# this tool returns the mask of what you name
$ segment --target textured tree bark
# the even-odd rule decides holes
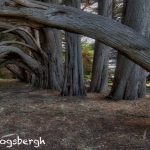
[[[25,53],[18,48],[11,46],[0,46],[0,59],[4,59],[8,60],[6,59],[10,60],[13,59],[14,61],[15,57],[17,62],[19,58],[19,61],[24,62],[22,63],[34,73],[37,74],[39,74],[39,70],[41,70],[42,69],[40,63],[34,59],[30,56]]]
[[[42,49],[45,53],[47,57],[48,61],[44,61],[43,64],[45,68],[46,68],[44,74],[43,72],[43,76],[41,79],[45,84],[45,88],[53,89],[58,90],[60,91],[62,87],[63,73],[62,55],[62,48],[61,33],[59,30],[51,28],[43,28],[39,31],[40,43]],[[43,0],[43,2],[52,3],[58,3],[58,0]],[[36,78],[33,79],[37,80]],[[37,82],[36,80],[35,84]]]
[[[19,27],[15,27],[11,25],[7,24],[3,24],[3,25],[0,30],[3,34],[6,33],[12,33],[21,37],[24,42],[12,41],[4,41],[0,42],[0,47],[9,44],[15,44],[27,47],[27,48],[24,53],[24,51],[22,51],[16,47],[12,46],[12,47],[5,46],[5,48],[6,52],[2,51],[1,56],[0,54],[1,61],[2,59],[1,64],[5,66],[8,66],[8,64],[14,64],[20,68],[20,72],[18,68],[18,75],[16,71],[16,76],[17,76],[22,80],[30,83],[35,86],[42,88],[47,88],[46,84],[48,83],[46,81],[45,83],[44,77],[46,69],[44,68],[46,68],[43,63],[44,61],[42,60],[47,60],[47,58],[45,54],[40,47],[36,40],[30,33],[30,32],[24,29]],[[35,68],[32,65],[32,61],[33,63],[35,62],[39,63],[39,67]],[[23,56],[27,59],[25,62],[25,59],[21,56]],[[4,53],[5,59],[2,56]],[[23,78],[19,77],[19,75],[21,76],[22,73],[22,77]],[[31,61],[31,65],[29,62]],[[29,67],[28,62],[30,65]],[[33,80],[36,79],[35,81]],[[36,74],[35,72],[36,70]]]
[[[19,67],[16,69],[17,68],[12,68],[12,66],[8,65],[4,66],[11,72],[13,73],[16,78],[23,82],[29,83],[28,82],[27,77],[27,73],[25,69],[21,67]]]
[[[10,59],[10,57],[8,61],[8,59],[0,58],[0,68],[5,67],[9,70],[19,79],[24,82],[28,82],[29,84],[31,77],[29,76],[32,72],[31,69],[27,67],[24,63],[22,63],[18,58],[17,62],[15,58],[15,61],[14,59]],[[10,65],[14,65],[19,68],[21,68],[21,71],[18,72],[18,71],[13,70],[10,66]],[[23,73],[22,71],[24,70],[25,72]]]
[[[108,84],[108,67],[109,53],[110,47],[107,46],[101,43],[97,40],[96,40],[95,44],[94,53],[93,64],[92,71],[92,75],[90,87],[90,92],[105,92],[107,90]],[[112,0],[102,0],[98,1],[98,14],[107,17],[112,18]]]
[[[45,57],[45,58],[43,57],[43,56],[41,53],[42,57],[41,61],[37,56],[31,53],[30,55],[33,55],[34,58],[41,62],[42,66],[44,69],[42,70],[41,71],[39,75],[40,76],[35,76],[32,72],[28,74],[30,75],[28,75],[30,78],[30,80],[29,80],[33,86],[40,88],[42,88],[47,89],[48,87],[48,77],[47,73],[48,75],[48,70],[46,64],[47,66],[48,60],[48,59],[47,54],[44,52],[42,48],[41,49],[43,53],[44,53]],[[30,31],[34,38],[38,46],[41,47],[40,43],[40,40],[39,31],[35,29],[30,28]],[[46,58],[45,60],[46,57],[47,58],[47,60]]]
[[[122,55],[120,53],[118,56],[117,68],[116,70],[114,82],[112,90],[110,94],[110,97],[113,99],[122,99],[131,100],[141,98],[145,96],[146,92],[146,71],[142,69],[142,68],[131,61]],[[149,18],[150,8],[150,1],[148,0],[142,0],[144,1],[138,0],[128,0],[126,4],[127,4],[126,12],[124,20],[124,24],[125,24],[129,26],[142,33],[143,35],[148,36],[149,36],[149,28],[150,22]]]
[[[34,49],[34,51],[39,58],[39,61],[41,61],[41,59],[47,59],[45,58],[46,56],[46,55],[43,51],[39,45],[36,41],[34,37],[28,32],[22,28],[16,27],[12,26],[14,25],[6,24],[1,22],[0,31],[3,33],[12,33],[18,36],[23,40],[24,40],[25,44],[26,44]]]
[[[47,65],[48,81],[48,86],[50,89],[61,90],[63,77],[63,71],[62,54],[62,50],[61,35],[60,31],[56,30],[57,29],[48,28],[44,28],[40,33],[41,41],[41,45],[43,50],[44,50],[48,57],[48,61],[46,65]]]
[[[84,83],[83,68],[82,58],[81,41],[80,35],[72,33],[66,32],[66,36],[65,34],[66,40],[66,52],[65,69],[65,77],[62,90],[61,93],[61,95],[66,96],[82,96],[86,95]],[[81,1],[79,0],[72,0],[67,4],[69,5],[76,8],[80,9],[80,5]]]
[[[147,70],[150,71],[150,40],[146,38],[139,33],[132,29],[115,21],[109,19],[105,17],[100,16],[81,11],[74,8],[63,6],[57,6],[52,4],[50,5],[44,3],[41,4],[48,6],[47,10],[42,9],[30,8],[22,7],[18,9],[18,8],[7,7],[3,6],[0,10],[0,19],[2,16],[2,20],[6,22],[15,21],[17,24],[17,19],[19,24],[21,22],[26,22],[26,24],[30,25],[34,22],[38,23],[39,26],[43,27],[44,24],[48,26],[54,27],[60,29],[66,30],[72,32],[79,33],[88,36],[92,38],[97,39],[101,42],[111,47],[120,51],[123,55],[128,57],[128,58],[141,66]],[[1,6],[1,2],[0,1],[0,6]]]

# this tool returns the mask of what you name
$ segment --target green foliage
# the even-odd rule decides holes
[[[93,44],[88,44],[90,43],[83,42],[81,45],[82,48],[83,62],[84,69],[85,79],[87,82],[90,81],[91,77],[92,67],[93,60],[94,48]]]

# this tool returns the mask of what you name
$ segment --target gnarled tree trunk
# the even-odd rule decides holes
[[[61,95],[66,96],[70,95],[71,96],[84,96],[85,94],[84,78],[83,73],[82,53],[81,48],[81,42],[80,35],[67,32],[66,31],[66,36],[65,34],[66,40],[66,52],[65,69],[65,77],[63,85],[63,89],[62,90]],[[69,5],[80,9],[80,0],[71,0],[69,3]]]
[[[108,82],[108,65],[109,55],[110,47],[107,46],[101,43],[97,40],[96,40],[95,44],[94,53],[93,64],[92,71],[92,75],[90,87],[90,92],[103,92],[107,90]],[[112,0],[99,0],[98,3],[98,14],[103,16],[111,18],[112,16]]]
[[[131,100],[141,98],[145,96],[146,90],[146,71],[142,69],[142,68],[131,61],[124,56],[120,54],[119,53],[118,58],[117,66],[116,70],[114,82],[112,90],[110,94],[110,98],[115,99],[124,99]],[[148,0],[127,0],[126,12],[124,20],[124,24],[125,24],[133,28],[142,34],[146,36],[149,35],[149,22],[150,24],[148,17],[149,19],[150,7],[150,1]]]
[[[45,52],[47,54],[48,60],[47,64],[44,65],[47,67],[48,82],[48,88],[53,89],[60,90],[62,86],[63,76],[63,68],[62,55],[62,51],[61,34],[59,30],[49,28],[45,28],[41,30],[40,34],[41,40],[41,44],[42,48]]]
[[[42,48],[47,55],[48,59],[48,60],[47,64],[45,64],[47,68],[48,86],[47,88],[58,90],[61,90],[62,86],[63,76],[63,71],[62,54],[62,42],[61,31],[57,30],[58,29],[48,28],[44,28],[40,31],[41,43]],[[43,0],[43,2],[51,3],[55,3],[58,4],[59,2],[59,0]]]

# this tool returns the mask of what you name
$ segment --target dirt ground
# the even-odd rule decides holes
[[[79,98],[60,97],[58,93],[53,91],[36,89],[28,85],[15,81],[0,81],[0,137],[6,139],[14,139],[17,135],[23,139],[37,139],[40,137],[46,141],[46,145],[41,145],[37,150],[150,150],[150,95],[149,93],[145,99],[134,101],[117,101],[117,102],[105,100],[104,95],[96,94],[88,94],[86,98],[77,97]],[[35,150],[34,145],[29,146],[23,145],[18,146],[13,146],[10,150]],[[4,145],[0,145],[0,150],[9,149]]]

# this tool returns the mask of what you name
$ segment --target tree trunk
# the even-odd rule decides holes
[[[110,47],[107,46],[101,43],[97,40],[96,40],[95,44],[94,53],[93,64],[92,71],[92,75],[90,88],[90,92],[105,92],[107,90],[108,82],[108,67],[109,53]],[[112,18],[112,0],[99,0],[98,3],[98,14],[107,17]]]
[[[110,92],[110,97],[113,99],[121,99],[132,100],[144,97],[146,93],[146,71],[142,69],[142,68],[131,61],[124,56],[120,54],[118,56],[117,69],[116,67],[115,77],[111,93]],[[149,19],[150,7],[150,1],[148,0],[128,0],[126,4],[126,12],[124,20],[124,24],[128,25],[129,26],[142,33],[143,35],[148,36],[149,33],[148,28],[150,27],[149,24]]]
[[[62,44],[61,35],[61,31],[57,30],[58,29],[48,28],[43,28],[40,33],[41,41],[41,45],[43,50],[44,50],[48,57],[48,61],[47,64],[45,64],[47,68],[48,83],[48,87],[47,88],[58,90],[61,90],[62,86],[63,76],[63,72],[62,55]],[[59,1],[57,0],[43,0],[43,2],[54,3],[58,4]]]
[[[63,72],[62,57],[61,53],[62,51],[61,34],[59,30],[51,28],[43,28],[39,30],[34,30],[34,35],[38,44],[40,45],[47,58],[45,61],[45,58],[42,62],[44,68],[45,68],[41,74],[40,75],[42,76],[32,76],[32,80],[31,80],[33,85],[39,87],[49,89],[59,90],[60,91],[62,86]],[[43,2],[52,3],[58,3],[58,0],[42,0]]]
[[[66,52],[65,69],[65,79],[63,84],[63,88],[61,94],[61,95],[66,96],[84,96],[85,94],[84,78],[83,73],[82,53],[81,48],[81,40],[80,35],[67,32],[65,33],[66,41]],[[73,7],[80,8],[80,0],[71,0],[69,5],[70,5]]]
[[[62,86],[63,74],[63,73],[62,54],[62,49],[61,36],[60,31],[59,31],[55,29],[48,28],[44,28],[40,33],[41,40],[41,44],[42,48],[46,53],[48,57],[48,61],[46,65],[48,73],[48,88],[58,90],[60,90]]]

